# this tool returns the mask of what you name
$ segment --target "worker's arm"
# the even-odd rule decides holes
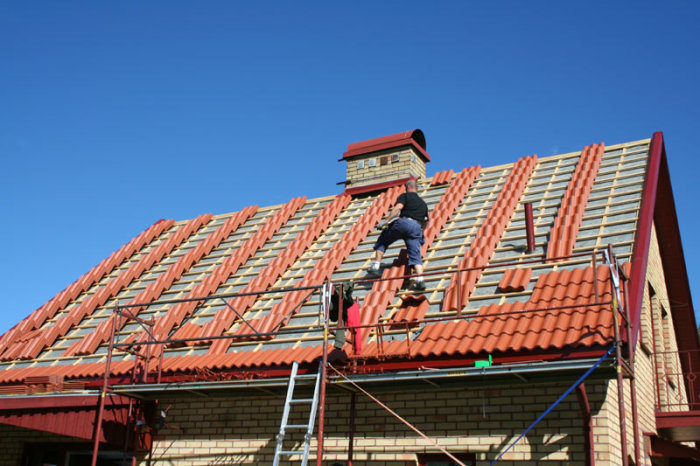
[[[379,223],[377,228],[382,229],[400,215],[401,211],[404,206],[402,203],[397,203],[391,210],[386,218]]]

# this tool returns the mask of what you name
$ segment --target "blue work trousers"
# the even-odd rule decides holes
[[[401,217],[390,224],[387,228],[382,231],[374,246],[374,250],[380,250],[384,252],[391,244],[400,239],[404,240],[408,253],[408,265],[422,265],[421,248],[425,241],[421,225],[416,221],[409,218]]]

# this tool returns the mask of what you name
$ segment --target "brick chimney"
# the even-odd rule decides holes
[[[347,163],[346,179],[344,183],[348,194],[356,194],[380,190],[403,183],[410,178],[420,179],[426,176],[426,163],[430,161],[430,157],[425,150],[426,144],[423,132],[419,129],[413,130],[351,144],[341,160]]]

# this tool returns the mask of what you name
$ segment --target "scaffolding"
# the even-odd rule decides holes
[[[398,370],[377,375],[362,372],[360,365],[362,357],[349,357],[349,365],[342,371],[328,363],[331,334],[353,334],[353,330],[366,329],[375,335],[379,354],[372,358],[382,360],[384,342],[382,336],[388,326],[397,326],[396,322],[378,322],[366,325],[347,326],[343,319],[343,300],[339,299],[338,321],[334,326],[329,319],[330,295],[335,288],[343,297],[343,288],[351,281],[328,281],[318,286],[270,289],[246,293],[235,293],[122,305],[117,302],[114,306],[104,373],[102,380],[93,444],[92,466],[97,464],[106,395],[115,393],[131,397],[124,454],[130,449],[135,454],[135,439],[129,440],[129,434],[145,422],[139,403],[144,394],[155,394],[168,391],[205,389],[226,389],[256,386],[286,386],[287,379],[283,377],[271,377],[258,380],[233,380],[217,382],[187,382],[163,384],[163,360],[166,346],[216,340],[258,340],[292,333],[279,325],[270,332],[261,333],[229,304],[225,299],[242,296],[260,296],[298,291],[310,291],[287,317],[292,315],[315,294],[319,294],[318,322],[314,330],[322,333],[322,352],[320,370],[320,395],[318,405],[318,418],[316,464],[322,465],[324,446],[324,421],[327,384],[352,383],[365,393],[357,384],[366,381],[393,381],[453,377],[457,371],[449,368],[432,370],[428,373],[408,370]],[[542,258],[510,262],[504,261],[471,268],[448,268],[423,274],[423,276],[456,276],[460,281],[462,274],[489,269],[590,257],[590,263],[594,270],[593,287],[595,301],[582,307],[609,307],[613,318],[613,338],[609,343],[608,351],[614,351],[613,363],[617,381],[621,452],[624,466],[628,465],[626,416],[624,402],[624,378],[630,379],[635,464],[639,464],[639,437],[634,376],[634,351],[628,347],[632,329],[627,309],[628,277],[614,255],[612,244],[605,248],[554,258]],[[147,307],[156,304],[175,304],[194,301],[203,302],[210,300],[222,300],[251,332],[246,334],[157,339],[152,331],[156,321],[140,319],[131,309]],[[460,366],[459,373],[465,376],[480,374],[507,374],[543,371],[582,370],[591,368],[596,358],[561,362],[553,361],[493,367],[470,370]],[[478,315],[470,313],[465,315],[461,305],[454,316],[426,318],[410,322],[418,325],[454,320],[472,320],[487,319],[578,308],[583,306],[561,306]],[[135,356],[129,384],[111,384],[111,367],[115,351],[122,351]],[[139,324],[147,336],[144,341],[118,342],[116,325],[125,317]],[[593,446],[590,413],[583,380],[576,387],[583,418],[589,422],[589,431],[585,437],[587,449],[587,464],[590,464]],[[600,263],[610,269],[609,292],[613,299],[602,302],[596,271]],[[347,465],[352,465],[354,446],[356,392],[352,391]],[[378,281],[409,280],[415,275],[352,281],[353,284],[371,284]],[[411,334],[408,323],[404,323],[407,349],[406,355],[410,355]],[[149,442],[145,442],[149,451],[153,445]],[[329,376],[329,368],[336,374]],[[405,421],[414,430],[419,431]]]

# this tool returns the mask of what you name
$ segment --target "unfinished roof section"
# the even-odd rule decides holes
[[[347,163],[346,181],[346,193],[353,194],[375,191],[400,184],[410,178],[421,179],[426,177],[426,163],[430,161],[430,157],[426,151],[426,143],[424,133],[419,129],[355,143],[349,145],[341,160]]]
[[[119,345],[113,355],[112,375],[129,374],[141,357],[153,358],[148,368],[161,367],[164,378],[255,370],[255,377],[266,377],[292,362],[309,363],[322,356],[321,287],[328,281],[355,285],[354,295],[361,307],[359,319],[342,348],[330,354],[335,360],[359,363],[368,371],[386,369],[390,363],[405,367],[464,365],[491,353],[498,362],[575,358],[599,350],[612,340],[610,268],[603,253],[610,244],[621,268],[628,271],[638,230],[643,189],[649,157],[649,140],[609,146],[595,145],[576,152],[543,158],[528,156],[498,167],[473,167],[437,173],[432,179],[419,179],[419,193],[432,211],[423,251],[427,290],[418,297],[406,288],[407,261],[400,245],[389,249],[384,257],[382,278],[373,282],[365,277],[376,235],[375,227],[404,189],[397,186],[356,196],[342,195],[314,199],[294,198],[282,205],[267,207],[250,206],[230,214],[156,223],[0,338],[0,389],[20,391],[27,378],[52,375],[67,381],[91,380],[104,373],[111,332]],[[350,146],[348,160],[360,154],[375,154],[408,140],[424,149],[423,134],[415,131]],[[527,249],[524,204],[532,202],[535,249]],[[123,312],[114,313],[118,301]]]

